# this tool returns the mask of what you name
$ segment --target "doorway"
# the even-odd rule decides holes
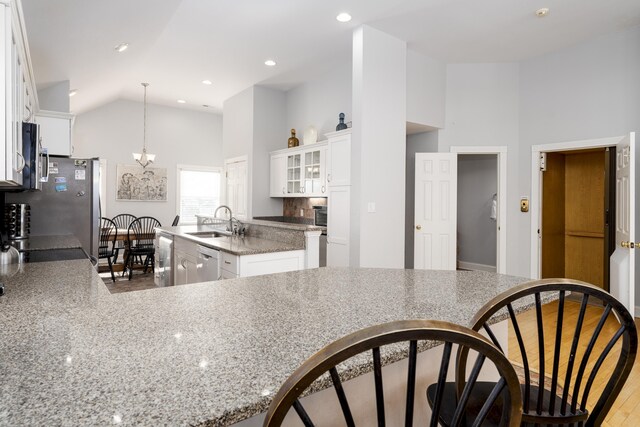
[[[611,181],[615,177],[615,183],[611,183],[610,194],[616,194],[612,204],[615,204],[615,232],[611,229],[611,235],[615,234],[615,243],[612,241],[612,253],[609,259],[609,292],[622,303],[633,316],[635,309],[635,225],[636,221],[635,210],[636,157],[635,150],[635,131],[622,136],[585,140],[563,142],[532,146],[531,171],[531,201],[530,205],[531,223],[530,235],[531,239],[531,278],[536,279],[541,277],[542,237],[541,233],[542,199],[542,181],[545,153],[615,147],[615,160],[611,158]]]
[[[457,246],[458,178],[457,171],[459,155],[474,154],[495,155],[497,159],[496,223],[493,228],[497,231],[496,248],[496,269],[498,273],[506,274],[507,257],[506,248],[506,237],[507,153],[507,146],[452,146],[449,153],[415,153],[415,203],[413,223],[414,243],[414,269],[432,269],[455,270],[457,266]]]
[[[497,154],[458,154],[457,231],[457,269],[466,270],[478,270],[496,272],[497,260],[497,249],[498,173]]]
[[[610,187],[616,178],[612,176],[611,159],[615,159],[615,147],[545,153],[542,170],[541,255],[541,278],[564,277],[588,282],[609,291],[609,257],[613,251],[611,239],[612,222],[615,217],[615,188]]]

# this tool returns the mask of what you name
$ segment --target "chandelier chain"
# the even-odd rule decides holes
[[[143,129],[143,152],[146,153],[146,132],[147,110],[147,89],[148,83],[142,83],[142,84],[144,88],[144,108]]]

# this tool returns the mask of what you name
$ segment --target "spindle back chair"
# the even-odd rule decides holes
[[[478,331],[483,329],[497,347],[501,348],[496,336],[488,322],[494,315],[508,314],[518,345],[517,354],[509,354],[510,359],[518,358],[522,365],[523,424],[600,426],[628,378],[637,353],[638,341],[636,327],[633,318],[623,304],[602,289],[584,282],[568,279],[545,279],[525,283],[497,296],[482,307],[471,321],[471,329]],[[537,337],[532,341],[526,340],[515,312],[513,303],[524,298],[533,298],[535,306],[536,330]],[[570,294],[579,301],[580,307],[575,325],[565,320],[565,309]],[[543,300],[556,299],[558,306],[555,324],[545,320],[542,311]],[[458,355],[458,373],[461,379],[457,387],[459,394],[464,384],[461,374],[466,366],[465,350],[461,349]],[[593,310],[601,311],[597,323],[584,321],[588,306]],[[599,395],[591,395],[595,383],[604,384]],[[551,330],[553,343],[549,347],[549,338],[545,344],[545,331]],[[569,351],[561,351],[563,342],[571,343]],[[615,368],[601,370],[605,361]],[[594,348],[604,348],[600,354],[594,354]],[[442,423],[448,425],[447,419]]]
[[[113,268],[113,263],[115,262],[114,253],[116,246],[117,228],[115,223],[110,218],[100,217],[100,236],[98,252],[98,259],[107,259],[109,268],[113,282],[115,282],[115,276]]]
[[[405,320],[392,322],[363,329],[337,340],[320,350],[301,365],[285,382],[275,396],[267,412],[264,423],[265,427],[280,426],[292,406],[304,426],[314,426],[311,417],[299,399],[306,389],[324,374],[328,373],[338,399],[342,415],[347,426],[355,426],[355,421],[336,365],[361,354],[371,352],[372,358],[375,394],[375,407],[369,412],[377,414],[378,426],[385,426],[385,405],[381,356],[381,346],[408,342],[408,360],[405,417],[405,426],[413,426],[415,401],[416,388],[418,341],[427,340],[444,342],[442,358],[440,364],[437,399],[431,420],[431,426],[437,425],[439,408],[443,399],[442,390],[444,386],[454,343],[476,351],[478,356],[464,391],[468,397],[485,361],[493,362],[501,378],[475,420],[479,426],[490,410],[498,410],[503,424],[512,427],[519,426],[522,411],[520,389],[517,376],[512,366],[503,354],[483,336],[467,328],[447,322],[427,320]],[[455,415],[460,422],[467,421],[464,396]]]

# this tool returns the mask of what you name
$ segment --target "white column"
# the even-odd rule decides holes
[[[351,240],[351,265],[365,267],[404,268],[405,175],[406,124],[406,42],[367,26],[361,26],[353,32],[353,98],[352,169]]]
[[[319,266],[319,241],[321,233],[321,230],[313,230],[304,232],[305,238],[305,269],[318,268]]]

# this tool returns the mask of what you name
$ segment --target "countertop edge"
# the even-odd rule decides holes
[[[256,248],[233,250],[216,244],[207,238],[203,238],[196,235],[186,233],[175,230],[172,230],[168,227],[159,227],[157,230],[191,241],[200,245],[204,246],[234,255],[240,256],[255,255],[262,254],[305,250],[305,248],[296,245],[249,236],[246,237],[257,240],[266,242],[270,242],[275,245],[269,249],[254,249]],[[214,227],[206,225],[199,225],[196,227],[207,227],[210,229],[201,231],[203,232],[211,231],[212,233],[220,230]],[[243,237],[233,236],[226,236],[223,238],[238,239],[243,239]]]

